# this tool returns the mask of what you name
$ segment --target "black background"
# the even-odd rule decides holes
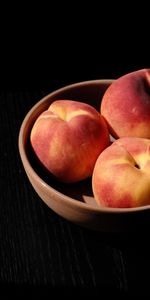
[[[78,12],[72,20],[74,26],[70,28],[71,16],[63,27],[63,17],[58,25],[59,14],[51,21],[52,12],[50,9],[48,19],[41,30],[42,20],[37,15],[38,24],[32,20],[32,28],[29,21],[33,13],[24,15],[24,26],[20,26],[23,15],[20,13],[15,26],[11,27],[12,23],[7,27],[8,15],[3,24],[4,29],[0,55],[0,120],[1,142],[0,146],[1,154],[0,172],[1,176],[0,211],[0,287],[5,297],[10,290],[21,297],[25,292],[31,295],[51,295],[52,291],[56,294],[74,296],[79,290],[82,295],[92,296],[110,292],[121,293],[147,293],[149,289],[150,251],[149,242],[149,234],[145,233],[139,234],[138,232],[131,236],[123,234],[119,236],[94,232],[74,225],[58,216],[45,205],[38,197],[29,183],[21,163],[18,150],[18,134],[23,119],[30,108],[47,93],[68,84],[93,79],[116,78],[126,73],[150,66],[148,37],[141,27],[141,22],[137,23],[135,19],[132,28],[126,32],[126,25],[129,19],[127,14],[123,21],[119,19],[113,27],[111,22],[104,32],[106,21],[99,23],[102,12],[94,16],[98,21],[93,24],[89,14],[88,25],[82,23],[82,27],[77,28]],[[118,30],[119,26],[123,22],[125,26]],[[143,27],[147,28],[145,22]]]
[[[39,46],[35,44],[33,48],[25,50],[23,43],[19,52],[19,50],[12,49],[12,53],[10,53],[1,58],[1,67],[0,71],[1,87],[2,90],[44,90],[48,91],[68,84],[86,80],[111,78],[117,78],[129,72],[144,68],[149,67],[149,49],[148,45],[143,49],[140,49],[141,45],[133,46],[129,49],[123,44],[118,47],[113,48],[113,45],[108,45],[104,48],[100,44],[91,49],[87,43],[80,48],[76,47],[72,44],[65,48],[59,45],[55,48],[45,45],[42,46],[47,48],[37,52],[36,47]],[[144,54],[140,51],[144,50]],[[15,52],[13,56],[13,51]]]

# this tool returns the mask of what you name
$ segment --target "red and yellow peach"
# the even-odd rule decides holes
[[[32,147],[36,155],[45,168],[53,174],[58,179],[64,182],[76,182],[91,176],[92,174],[95,163],[99,155],[109,144],[109,135],[106,123],[103,118],[95,108],[85,103],[68,100],[57,100],[52,103],[49,108],[40,115],[36,121],[32,129],[30,138]]]
[[[150,140],[148,139],[132,137],[125,137],[117,140],[110,146],[101,153],[96,162],[93,173],[92,180],[92,184],[94,196],[97,202],[101,206],[119,208],[125,208],[136,207],[150,204]]]
[[[107,122],[110,131],[112,135],[116,138],[128,136],[133,136],[137,137],[150,138],[150,69],[142,69],[125,75],[121,77],[116,80],[109,86],[104,95],[102,99],[101,108],[101,113],[104,117]]]

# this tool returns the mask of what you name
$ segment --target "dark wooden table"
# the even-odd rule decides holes
[[[23,119],[30,108],[48,92],[39,90],[27,92],[0,92],[0,130],[1,134],[0,145],[0,173],[1,177],[0,181],[1,185],[0,192],[0,291],[3,290],[4,295],[8,291],[14,291],[20,295],[24,290],[25,294],[28,290],[36,294],[52,293],[67,293],[73,295],[79,290],[84,296],[86,291],[89,295],[113,292],[120,293],[146,293],[149,289],[150,267],[150,257],[149,234],[137,232],[131,236],[125,234],[117,235],[106,234],[98,232],[93,232],[75,225],[65,220],[49,209],[37,195],[30,184],[24,171],[20,158],[18,150],[18,134]],[[52,92],[52,87],[48,90]]]

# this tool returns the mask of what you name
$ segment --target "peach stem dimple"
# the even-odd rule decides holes
[[[140,167],[137,163],[133,166],[135,166],[135,168],[140,169]]]

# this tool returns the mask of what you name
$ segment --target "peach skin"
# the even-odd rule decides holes
[[[52,103],[49,108],[40,115],[36,121],[32,129],[30,138],[32,147],[36,155],[45,168],[59,180],[65,182],[76,182],[91,176],[96,160],[99,155],[109,144],[109,135],[106,123],[103,118],[95,108],[85,103],[68,100],[57,100]]]
[[[133,136],[137,137],[150,138],[150,69],[142,69],[125,75],[121,77],[116,80],[109,86],[104,95],[102,99],[101,106],[101,113],[104,117],[108,124],[110,133],[116,138],[128,136]]]
[[[110,146],[101,153],[96,162],[93,173],[92,179],[92,183],[93,193],[95,198],[97,202],[100,206],[119,208],[126,208],[142,206],[150,204],[150,140],[148,139],[132,137],[125,137],[117,140]]]

